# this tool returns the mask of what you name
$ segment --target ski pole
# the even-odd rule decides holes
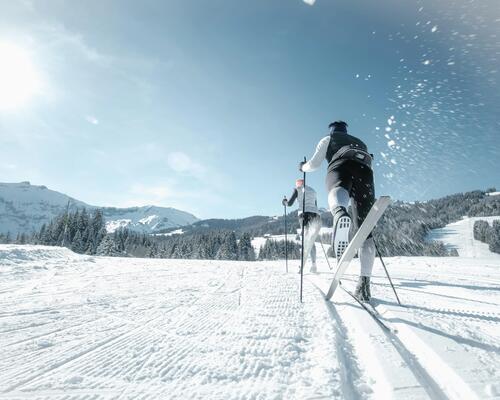
[[[300,273],[301,277],[300,282],[300,301],[302,304],[303,298],[303,281],[304,259],[304,245],[305,213],[305,207],[306,185],[306,173],[307,172],[303,171],[303,187],[302,210],[302,226],[301,231],[302,235],[301,242],[301,266]],[[304,164],[306,161],[306,157],[304,157]]]
[[[402,305],[399,298],[390,276],[387,269],[382,257],[382,256],[378,248],[374,239],[373,238],[375,248],[379,258],[381,262],[386,275],[389,281],[396,298],[399,305]]]
[[[328,265],[329,269],[332,270],[332,268],[329,262],[328,257],[323,244],[321,239],[321,235],[320,238],[320,244],[322,248],[324,255]]]
[[[286,273],[288,273],[288,261],[287,242],[287,215],[286,204],[284,204],[284,215],[285,233],[285,253],[286,269]],[[286,197],[286,195],[284,198],[285,201]]]

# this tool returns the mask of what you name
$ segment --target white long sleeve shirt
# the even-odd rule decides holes
[[[320,167],[322,163],[326,158],[327,152],[330,142],[331,137],[328,135],[321,139],[318,144],[315,152],[311,159],[303,165],[302,170],[305,172],[310,172],[314,171]]]

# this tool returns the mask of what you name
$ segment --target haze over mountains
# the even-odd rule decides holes
[[[102,209],[106,222],[107,232],[112,232],[118,228],[123,227],[146,233],[153,233],[171,228],[189,225],[199,220],[192,214],[174,208],[166,207],[149,206],[125,208],[101,207],[90,205],[66,195],[49,189],[44,186],[31,185],[28,181],[18,183],[0,183],[0,233],[15,235],[19,233],[30,233],[39,229],[44,223],[48,223],[56,216],[64,212],[68,206],[70,211],[84,207],[89,210],[98,208]]]

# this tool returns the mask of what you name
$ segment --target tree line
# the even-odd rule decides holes
[[[16,239],[12,239],[9,234],[0,234],[0,243],[34,244],[66,247],[77,253],[83,254],[107,256],[119,256],[163,258],[235,260],[254,261],[256,257],[252,242],[252,238],[249,233],[244,233],[238,236],[232,231],[215,231],[202,234],[187,235],[157,236],[140,233],[124,228],[119,229],[111,233],[107,233],[102,211],[98,209],[92,212],[83,209],[72,212],[66,212],[58,216],[49,223],[42,225],[39,231],[29,235],[24,233],[17,235]]]
[[[377,245],[382,255],[387,256],[458,256],[457,250],[448,250],[443,243],[429,240],[428,235],[432,229],[442,228],[448,224],[459,220],[466,216],[491,216],[500,215],[500,196],[489,196],[488,194],[497,190],[494,188],[490,188],[485,191],[474,191],[454,194],[437,199],[419,202],[403,202],[397,201],[391,204],[382,217],[373,233]],[[273,218],[267,218],[265,223],[257,224],[253,221],[248,224],[243,224],[239,229],[257,237],[266,234],[276,235],[285,233],[285,225],[283,215]],[[295,235],[299,227],[297,209],[293,211],[289,210],[287,221],[287,234]],[[333,220],[331,213],[327,210],[321,210],[322,226],[332,226]],[[323,243],[331,243],[331,235],[325,235],[322,239]]]
[[[83,209],[62,214],[33,234],[21,234],[14,238],[7,234],[0,234],[0,243],[27,243],[48,245],[65,246],[78,253],[118,256],[207,259],[252,260],[256,257],[251,244],[251,238],[267,234],[282,234],[284,230],[284,219],[280,217],[271,219],[260,217],[246,219],[245,225],[237,229],[235,224],[225,224],[232,229],[191,230],[182,235],[148,235],[131,231],[125,228],[107,234],[102,212],[98,209],[90,213]],[[433,229],[440,228],[465,216],[483,216],[500,215],[500,196],[487,196],[488,192],[496,191],[493,187],[487,191],[477,191],[455,194],[431,201],[409,203],[395,202],[388,208],[373,233],[379,249],[384,256],[440,256],[459,255],[455,250],[448,250],[442,242],[428,241],[428,234]],[[276,259],[284,257],[284,244],[271,240],[263,245],[259,252],[259,259]],[[299,226],[296,211],[288,215],[288,234],[295,235]],[[289,242],[289,256],[294,259],[300,249],[297,243]],[[330,226],[333,222],[329,211],[321,214],[323,226]],[[331,243],[331,235],[323,235],[321,239],[323,243]],[[488,233],[489,237],[494,237],[496,233]],[[263,220],[268,221],[261,226]],[[334,256],[330,250],[329,256]]]
[[[103,239],[107,234],[105,226],[105,222],[101,210],[97,209],[89,213],[86,209],[82,209],[71,212],[66,212],[56,217],[48,224],[43,224],[38,232],[31,234],[22,233],[17,235],[16,239],[12,239],[9,233],[0,236],[0,243],[34,244],[66,247],[77,253],[86,254],[98,254],[100,245]]]

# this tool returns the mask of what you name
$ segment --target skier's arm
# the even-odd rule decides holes
[[[297,198],[298,194],[297,188],[296,190],[295,188],[292,194],[287,203],[287,204],[289,207],[293,206],[294,203]]]
[[[302,171],[307,172],[311,172],[319,168],[322,162],[326,157],[327,152],[330,140],[330,135],[322,139],[317,145],[315,153],[309,161],[302,165]]]

